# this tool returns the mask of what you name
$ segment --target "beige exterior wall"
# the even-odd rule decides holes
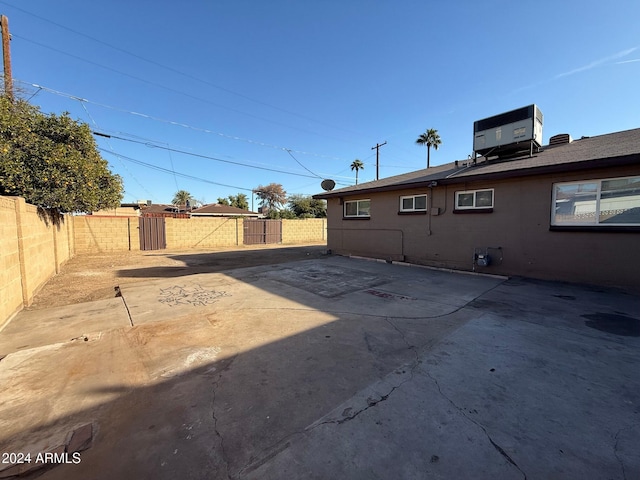
[[[640,290],[640,232],[562,231],[550,231],[553,184],[559,182],[621,177],[640,174],[638,166],[605,169],[504,180],[475,182],[437,187],[344,197],[344,201],[371,198],[371,218],[367,220],[343,220],[341,200],[334,198],[328,200],[328,248],[338,254],[367,256],[446,268],[473,270],[474,248],[498,247],[502,249],[488,251],[495,261],[488,267],[475,267],[476,271],[554,280],[623,287]],[[494,208],[492,213],[453,214],[455,191],[483,189],[494,188]],[[428,194],[428,208],[439,208],[439,215],[399,215],[399,196],[422,193]]]
[[[57,224],[39,214],[36,207],[25,203],[24,199],[17,197],[0,197],[0,326],[19,310],[31,303],[35,294],[49,278],[59,271],[61,266],[74,255],[73,226],[69,216],[63,216]]]
[[[282,244],[295,244],[313,242],[319,242],[326,241],[326,219],[322,218],[312,218],[308,219],[282,219]]]
[[[138,233],[138,218],[116,217],[106,217],[87,215],[73,217],[73,221],[75,232],[75,248],[77,253],[113,252],[118,251],[139,250],[140,248]]]
[[[167,248],[177,249],[184,248],[209,248],[213,247],[243,245],[243,218],[215,217],[208,218],[190,218],[186,219],[174,218],[166,218],[166,230]]]

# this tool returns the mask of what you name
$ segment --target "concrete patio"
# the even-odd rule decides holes
[[[1,452],[40,452],[68,448],[68,435],[80,426],[91,424],[90,447],[80,451],[78,463],[49,464],[44,472],[23,464],[23,478],[62,479],[108,478],[317,479],[540,478],[639,478],[640,470],[640,298],[625,292],[565,284],[462,274],[341,257],[331,257],[205,273],[182,266],[122,271],[122,276],[139,276],[145,280],[120,287],[120,297],[67,307],[21,312],[0,334]],[[2,464],[0,476],[19,472],[20,466]]]

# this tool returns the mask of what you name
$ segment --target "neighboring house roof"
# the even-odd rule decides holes
[[[439,184],[451,184],[474,180],[505,178],[580,170],[592,168],[633,164],[640,164],[640,128],[592,137],[586,137],[567,143],[543,147],[532,156],[527,155],[508,159],[495,159],[479,157],[475,160],[465,160],[403,174],[315,195],[312,198],[323,199],[368,192],[385,191],[419,187],[433,186],[433,181]]]
[[[146,206],[143,205],[141,211],[144,214],[162,214],[185,213],[185,211],[184,205],[179,206],[167,204],[153,204]]]
[[[202,207],[192,210],[191,215],[194,216],[242,216],[259,217],[258,213],[231,206],[218,204],[209,204]]]

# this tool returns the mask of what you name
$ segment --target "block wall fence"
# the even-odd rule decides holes
[[[47,280],[59,272],[62,265],[76,254],[133,251],[140,251],[138,217],[79,216],[64,215],[55,223],[45,216],[39,213],[37,207],[26,203],[23,198],[0,196],[0,329],[16,313],[33,302],[33,298]],[[243,245],[243,218],[194,218],[186,219],[166,218],[166,235],[167,249],[205,249]],[[326,242],[326,219],[282,220],[282,245]]]
[[[165,218],[167,249],[206,248],[237,246],[243,245],[244,223],[243,218],[212,217],[208,218]],[[77,254],[135,250],[140,250],[138,217],[74,216],[73,220],[75,231],[75,245]],[[326,219],[298,219],[282,220],[282,244],[289,245],[326,241]]]
[[[37,207],[26,203],[22,197],[0,197],[0,329],[7,320],[24,307],[31,304],[35,295],[48,279],[60,271],[60,267],[73,256],[75,251],[73,223],[70,216],[64,215],[55,222],[38,211]]]

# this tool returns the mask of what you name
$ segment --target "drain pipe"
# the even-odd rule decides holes
[[[431,211],[433,200],[433,187],[437,186],[437,181],[432,181],[429,185],[429,197],[427,206],[428,224],[428,236],[432,236],[431,225],[431,219],[432,215]]]

